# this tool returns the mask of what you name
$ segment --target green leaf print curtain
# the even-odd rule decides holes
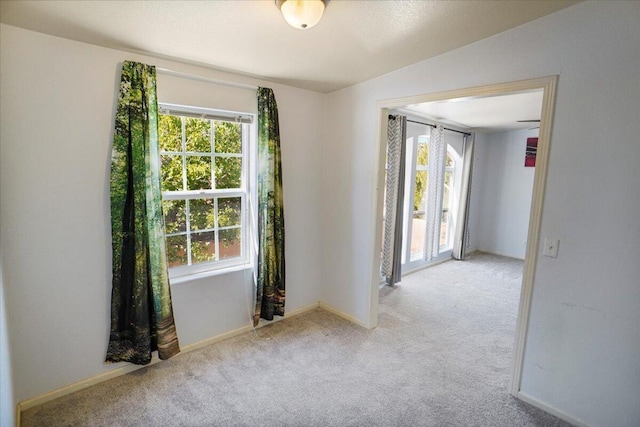
[[[111,314],[111,329],[106,361],[111,362],[127,361],[135,364],[148,364],[151,359],[151,352],[157,350],[160,359],[166,359],[178,353],[179,348],[173,315],[167,269],[159,174],[158,122],[155,67],[128,61],[123,64],[119,97],[116,114],[112,156],[110,184],[113,264]]]
[[[258,258],[256,280],[256,301],[254,317],[254,325],[258,324],[260,317],[271,321],[274,315],[284,316],[285,296],[285,260],[284,256],[285,246],[281,160],[280,141],[277,104],[272,90],[268,88],[259,88],[257,94],[258,108]]]

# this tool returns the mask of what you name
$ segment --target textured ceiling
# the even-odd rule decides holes
[[[297,30],[288,26],[272,0],[252,1],[49,1],[0,1],[0,20],[4,23],[57,36],[117,49],[153,54],[224,70],[231,70],[294,86],[327,93],[369,79],[422,60],[477,41],[577,3],[563,0],[545,1],[365,1],[331,0],[319,25],[307,30]]]
[[[404,113],[414,114],[428,119],[432,121],[456,126],[460,128],[465,128],[484,133],[489,133],[538,127],[539,123],[533,122],[521,123],[517,121],[526,120],[540,120],[543,97],[543,89],[489,97],[468,98],[457,100],[440,101],[409,105],[400,109]]]

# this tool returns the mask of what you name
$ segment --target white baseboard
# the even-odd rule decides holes
[[[368,329],[372,329],[366,324],[362,321],[335,308],[323,302],[319,302],[319,307],[335,315],[364,328]]]
[[[518,392],[516,397],[521,400],[556,417],[565,421],[577,427],[592,427],[580,420],[569,415],[564,412],[537,399],[521,391]]]
[[[195,343],[187,345],[181,348],[181,352],[179,354],[187,353],[229,338],[236,336],[254,329],[253,325],[250,324],[245,326]],[[279,316],[270,321],[263,319],[259,319],[259,322],[255,329],[263,327],[303,313],[307,311],[312,310],[319,307],[320,303],[319,302],[304,306],[294,310],[285,312],[284,317]]]
[[[88,378],[79,381],[59,388],[38,396],[21,401],[17,404],[18,408],[17,413],[21,413],[23,411],[50,401],[108,380],[142,368],[154,365],[160,361],[155,353],[153,355],[150,363],[146,365],[137,365],[129,364],[119,367],[98,375]]]
[[[495,255],[505,257],[521,260],[525,260],[525,256],[518,256],[511,254],[494,251],[482,249],[478,249],[478,250],[473,252],[478,252]]]
[[[41,395],[19,402],[16,406],[16,426],[20,427],[20,416],[22,411],[29,409],[55,399],[72,393],[145,367],[154,365],[161,361],[154,352],[151,362],[146,365],[123,364],[122,366],[101,374],[70,384]],[[181,347],[181,351],[175,357],[176,357],[215,343],[241,334],[253,330],[253,326],[250,324],[204,340]],[[317,302],[285,313],[285,317],[277,317],[272,321],[268,321],[261,319],[256,329],[319,307],[321,303]]]

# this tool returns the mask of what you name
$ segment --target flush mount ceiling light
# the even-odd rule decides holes
[[[280,10],[288,24],[297,29],[307,29],[316,25],[320,20],[329,0],[275,0],[276,5]]]

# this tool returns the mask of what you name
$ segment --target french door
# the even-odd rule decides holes
[[[444,132],[446,151],[440,164],[430,164],[430,153],[431,127],[408,121],[406,145],[407,150],[406,163],[403,229],[402,268],[404,274],[451,256],[461,183],[461,155],[464,143],[463,136],[457,133],[449,131]],[[429,170],[434,167],[442,170],[444,179],[437,185],[442,194],[441,201],[433,211],[427,210]],[[428,260],[426,255],[427,235],[427,221],[435,219],[435,238],[439,240],[439,250],[436,258]]]

